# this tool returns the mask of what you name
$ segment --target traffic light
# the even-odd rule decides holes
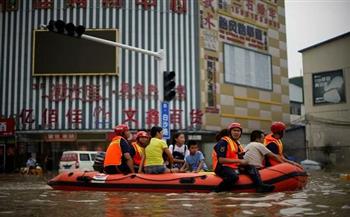
[[[60,20],[54,21],[55,20],[50,20],[48,26],[47,24],[47,29],[52,32],[62,34],[73,37],[80,38],[81,36],[85,31],[85,27],[80,25],[76,26],[72,23],[67,23],[67,25],[64,21]]]
[[[176,83],[175,82],[175,72],[173,71],[165,71],[163,74],[163,83],[164,87],[163,91],[164,101],[169,101],[173,100],[176,94],[175,87]]]

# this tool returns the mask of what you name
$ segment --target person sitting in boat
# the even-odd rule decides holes
[[[164,163],[163,154],[164,152],[167,156],[169,161],[169,163],[171,167],[173,163],[173,159],[172,154],[171,154],[165,141],[162,140],[163,136],[163,130],[161,127],[155,126],[151,128],[151,137],[152,137],[149,144],[145,149],[145,154],[142,159],[139,170],[139,173],[142,173],[142,169],[144,165],[144,170],[146,174],[159,174],[166,173],[175,172],[179,171],[176,168],[172,169],[167,169]]]
[[[261,179],[260,174],[258,170],[259,169],[263,168],[263,161],[265,156],[268,156],[275,159],[275,160],[279,162],[284,162],[279,157],[279,156],[273,153],[262,144],[264,140],[264,134],[262,131],[258,130],[253,130],[250,136],[250,142],[245,148],[245,150],[244,159],[247,160],[249,165],[244,166],[244,171],[249,174],[249,175],[253,181],[253,182],[256,187],[256,191],[259,192],[270,192],[274,190],[275,186],[266,184],[263,183]]]
[[[230,123],[226,130],[222,130],[216,137],[217,141],[218,141],[214,148],[212,155],[213,167],[215,174],[224,180],[217,186],[216,190],[217,192],[226,191],[230,191],[238,180],[239,176],[238,165],[247,165],[247,160],[239,159],[240,146],[238,142],[242,132],[242,129],[239,123]]]
[[[114,131],[116,135],[112,140],[107,149],[104,162],[104,169],[105,173],[110,174],[125,173],[123,174],[131,173],[135,173],[134,166],[131,151],[131,147],[127,140],[130,136],[129,128],[126,124],[122,124],[115,127]]]
[[[133,152],[135,153],[133,157],[135,171],[138,171],[141,161],[145,151],[145,147],[149,144],[149,141],[150,137],[148,133],[144,131],[138,131],[136,135],[136,141],[132,143]]]
[[[266,136],[264,140],[264,145],[273,153],[279,156],[281,160],[290,162],[291,163],[295,165],[300,167],[300,165],[292,161],[287,160],[283,153],[283,144],[281,140],[283,137],[285,133],[286,125],[282,122],[277,121],[279,122],[273,122],[271,126],[271,133]],[[281,163],[273,158],[271,158],[267,156],[266,158],[265,156],[265,166],[267,167],[275,165]]]
[[[179,133],[175,133],[172,140],[172,144],[169,147],[169,149],[174,159],[174,163],[173,168],[177,168],[179,169],[184,165],[185,161],[185,157],[189,155],[189,151],[187,146],[185,143],[185,137],[184,133],[177,132]]]
[[[204,160],[204,156],[201,151],[198,150],[198,145],[196,141],[192,140],[191,139],[188,143],[189,155],[188,154],[185,158],[185,162],[181,169],[179,170],[182,172],[193,172],[197,173],[201,171],[208,171],[207,165],[205,164]]]
[[[104,169],[104,163],[106,152],[102,151],[100,152],[98,152],[95,157],[93,167],[94,171],[99,171],[97,172],[103,173]]]

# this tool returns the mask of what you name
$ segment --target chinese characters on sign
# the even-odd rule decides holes
[[[41,122],[39,123],[37,119],[34,115],[34,110],[29,108],[25,109],[22,109],[20,114],[18,117],[19,124],[22,126],[31,126],[35,123],[38,123],[45,129],[52,129],[57,127],[58,121],[61,120],[60,113],[58,109],[52,109],[44,108],[41,113]],[[83,109],[68,109],[64,114],[65,120],[69,127],[73,127],[78,128],[83,124],[84,118]],[[95,117],[95,121],[96,127],[109,123],[111,115],[109,111],[105,107],[98,106],[93,109],[93,116]],[[184,114],[182,109],[169,109],[169,123],[173,125],[173,128],[180,129],[184,129],[182,121]],[[160,112],[157,110],[152,108],[145,112],[145,119],[146,127],[150,128],[151,127],[159,124],[159,120]],[[138,111],[139,110],[130,108],[123,111],[124,116],[122,122],[128,124],[135,124],[136,127],[143,127],[139,125],[139,120],[136,116]],[[203,112],[198,109],[192,109],[189,113],[190,127],[200,128],[202,124],[202,120]]]
[[[5,119],[0,119],[0,137],[3,136],[13,136],[15,131],[15,120],[12,118],[9,118]]]
[[[230,43],[235,42],[250,48],[263,50],[267,51],[267,32],[261,29],[250,24],[243,23],[234,19],[223,16],[219,16],[219,37],[222,41]]]
[[[77,139],[77,135],[74,133],[53,133],[51,134],[45,134],[44,137],[44,141],[49,142],[53,142],[60,141],[58,142],[66,141],[64,142],[72,141],[76,141]]]
[[[277,5],[276,1],[273,0],[268,3],[266,1],[248,0],[240,1],[236,1],[232,2],[227,0],[219,0],[218,5],[219,10],[218,13],[229,14],[238,18],[244,19],[248,19],[249,21],[254,22],[267,27],[277,28],[281,27],[278,21]]]

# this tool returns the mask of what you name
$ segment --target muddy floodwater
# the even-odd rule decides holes
[[[16,174],[0,174],[0,216],[61,216],[70,217],[77,216],[81,217],[86,216],[92,217],[97,216],[172,216],[176,217],[189,216],[305,216],[350,216],[350,181],[341,179],[339,173],[319,172],[311,173],[308,185],[302,191],[264,194],[240,193],[210,193],[206,194],[192,193],[147,193],[125,192],[93,192],[83,191],[75,192],[52,190],[46,183],[49,177],[42,177],[24,176]]]

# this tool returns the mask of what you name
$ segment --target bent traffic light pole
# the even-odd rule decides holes
[[[81,26],[75,27],[72,23],[65,24],[65,22],[60,20],[56,21],[51,20],[48,25],[41,24],[41,27],[50,31],[53,32],[73,37],[80,38],[111,46],[130,50],[148,55],[154,56],[158,63],[158,82],[157,80],[158,85],[159,97],[161,103],[164,99],[163,82],[163,74],[166,70],[166,55],[163,49],[156,52],[136,47],[131,46],[100,38],[84,34],[85,30],[85,27]],[[73,27],[77,29],[78,33],[72,34]],[[64,28],[66,30],[66,34],[65,32]],[[81,29],[84,28],[84,30]]]

